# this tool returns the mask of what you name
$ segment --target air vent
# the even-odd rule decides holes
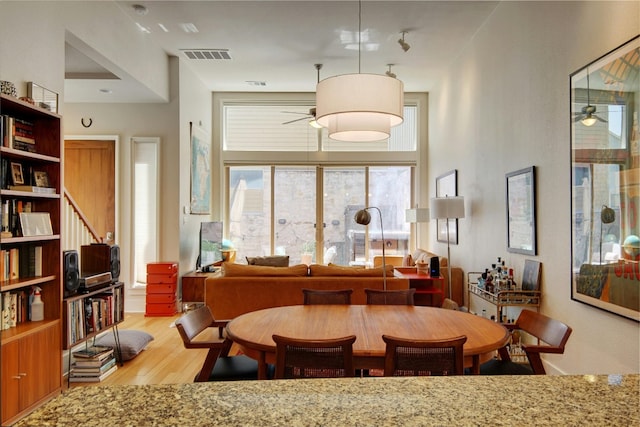
[[[232,59],[229,53],[228,49],[182,49],[187,58],[195,60],[228,60]]]

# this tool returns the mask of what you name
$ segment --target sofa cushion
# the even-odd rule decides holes
[[[289,267],[289,256],[281,256],[275,255],[277,256],[268,256],[250,257],[246,257],[247,263],[249,265],[267,266],[282,267]]]
[[[334,265],[326,265],[312,264],[309,268],[309,276],[346,276],[369,277],[379,277],[383,276],[383,271],[381,267],[368,269],[360,267],[354,267]],[[393,266],[389,265],[387,267],[387,275],[389,276],[393,275]]]
[[[222,266],[222,272],[225,277],[252,276],[307,276],[308,268],[306,264],[301,264],[293,266],[287,267],[261,266],[257,265],[248,265],[229,263],[225,262]]]

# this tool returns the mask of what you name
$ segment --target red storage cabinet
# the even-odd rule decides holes
[[[174,262],[156,262],[147,264],[147,278],[146,309],[145,316],[173,316],[177,311],[177,288],[178,264]]]

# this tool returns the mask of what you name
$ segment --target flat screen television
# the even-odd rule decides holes
[[[210,271],[213,264],[223,261],[222,251],[223,229],[223,223],[216,221],[214,222],[203,222],[200,224],[199,245],[199,254],[196,269],[202,271]]]

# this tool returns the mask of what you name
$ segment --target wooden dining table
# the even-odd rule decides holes
[[[465,367],[471,368],[472,373],[478,374],[480,364],[494,356],[494,351],[506,345],[510,334],[504,326],[485,318],[464,312],[433,307],[386,305],[298,305],[265,309],[244,314],[230,321],[226,327],[227,334],[240,348],[243,353],[259,362],[259,378],[267,379],[267,364],[274,364],[276,347],[272,338],[273,334],[304,339],[324,339],[356,335],[356,340],[353,345],[354,365],[355,369],[384,369],[385,342],[381,339],[383,334],[418,340],[448,339],[462,335],[468,337],[464,347]]]

